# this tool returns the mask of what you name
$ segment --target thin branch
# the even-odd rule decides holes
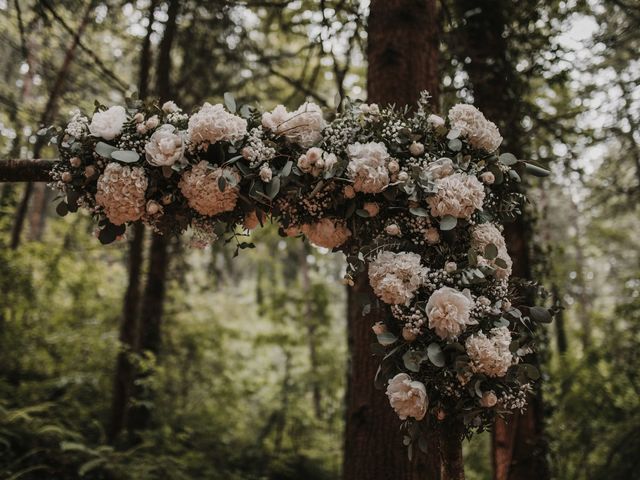
[[[35,160],[13,159],[0,161],[0,182],[47,182],[51,181],[50,172],[58,160],[34,159]]]

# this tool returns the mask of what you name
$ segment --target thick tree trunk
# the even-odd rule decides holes
[[[90,22],[91,14],[93,10],[94,0],[90,1],[85,10],[76,32],[73,37],[67,50],[62,64],[56,76],[53,86],[49,93],[48,99],[39,121],[39,126],[46,126],[51,123],[56,113],[59,99],[63,93],[65,84],[81,38]],[[34,189],[32,183],[27,183],[21,200],[17,210],[11,237],[11,249],[17,249],[20,243],[20,239],[24,224],[29,204],[30,198]],[[33,157],[38,158],[45,143],[44,138],[38,135],[33,150]]]
[[[525,140],[521,124],[523,113],[521,100],[525,86],[518,78],[518,73],[508,52],[507,38],[503,35],[507,28],[509,11],[515,6],[504,0],[456,0],[458,18],[464,18],[459,34],[462,39],[460,55],[471,59],[465,67],[469,76],[475,104],[490,120],[498,124],[504,137],[503,148],[521,158],[524,152]],[[539,388],[537,393],[530,396],[528,409],[522,414],[516,413],[506,421],[496,420],[493,433],[493,460],[495,480],[547,480],[550,474],[546,458],[546,443],[543,430],[543,411],[541,394]],[[526,215],[505,226],[505,236],[509,252],[513,260],[513,275],[525,279],[532,279],[529,239],[531,235],[530,221]],[[540,361],[535,354],[528,361],[537,365]],[[472,11],[473,15],[464,15]]]
[[[129,408],[133,384],[134,366],[131,356],[135,355],[138,332],[138,324],[140,300],[140,281],[143,258],[144,232],[144,224],[137,222],[129,229],[133,230],[133,235],[129,244],[129,266],[128,285],[124,300],[123,311],[123,317],[121,325],[119,338],[121,345],[121,349],[117,357],[109,434],[110,443],[114,442],[126,424],[126,420]]]
[[[168,268],[168,249],[169,239],[165,236],[153,233],[149,253],[149,264],[145,289],[142,301],[140,326],[137,350],[141,352],[146,351],[152,353],[157,357],[160,352],[161,344],[161,328],[166,287],[166,279]],[[162,40],[160,43],[157,68],[157,93],[161,102],[168,100],[171,94],[170,80],[171,62],[171,50],[174,42],[177,26],[177,20],[180,4],[179,0],[171,0],[168,11],[168,15]],[[132,409],[128,423],[130,430],[140,430],[148,427],[151,417],[151,411],[144,405],[139,405]],[[148,400],[153,397],[153,392],[146,390],[137,395],[138,400],[141,396]]]
[[[373,382],[379,361],[371,355],[370,346],[373,340],[371,326],[389,313],[385,308],[374,308],[366,315],[362,316],[362,305],[367,304],[376,305],[377,299],[372,292],[366,271],[355,277],[355,284],[348,292],[348,334],[350,355],[347,386],[345,442],[343,476],[344,480],[435,480],[440,478],[440,466],[435,439],[430,439],[430,455],[426,457],[416,452],[412,462],[408,461],[406,449],[402,445],[399,419],[390,407],[384,393],[375,389]],[[369,102],[382,104],[413,105],[418,99],[421,91],[428,90],[434,97],[437,106],[438,80],[438,43],[439,33],[437,4],[436,0],[374,0],[371,4],[368,26],[368,68],[367,81]]]
[[[124,300],[122,321],[120,331],[121,350],[117,356],[109,435],[109,441],[113,443],[127,423],[127,417],[130,405],[133,388],[134,367],[131,355],[135,355],[139,330],[140,288],[142,270],[145,228],[143,224],[139,222],[131,226],[132,238],[129,244],[128,285]],[[151,36],[153,32],[154,17],[157,6],[157,0],[152,0],[148,12],[148,20],[147,31],[142,46],[140,57],[140,65],[138,87],[140,99],[147,99],[150,73],[151,59]]]
[[[317,349],[317,337],[316,333],[318,322],[322,320],[314,316],[312,301],[312,288],[308,262],[307,257],[310,253],[310,248],[307,242],[302,244],[300,251],[300,267],[302,288],[302,292],[304,299],[304,312],[307,331],[307,341],[309,353],[312,401],[315,417],[319,420],[322,416],[322,408],[321,385],[319,381],[318,374],[319,363]]]
[[[161,341],[161,327],[166,287],[166,280],[168,260],[168,251],[167,247],[168,239],[164,236],[153,233],[149,253],[149,265],[146,284],[141,305],[140,325],[136,348],[136,352],[148,352],[157,357],[160,351]],[[147,371],[138,373],[139,385],[134,388],[136,401],[145,401],[131,408],[127,417],[127,425],[130,432],[146,429],[151,419],[151,412],[146,405],[153,397],[153,392],[149,391],[143,384],[143,379],[151,373]]]

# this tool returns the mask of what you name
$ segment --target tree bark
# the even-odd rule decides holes
[[[31,160],[13,159],[0,161],[0,182],[46,182],[50,181],[50,173],[57,160],[49,160],[37,159]]]
[[[76,51],[81,38],[90,22],[90,17],[93,9],[94,1],[91,0],[86,8],[76,32],[73,37],[66,52],[65,56],[48,97],[46,104],[39,121],[39,126],[45,126],[51,123],[57,111],[58,101],[64,91],[64,87],[66,80],[69,76],[69,71],[72,63],[75,57]],[[11,248],[15,250],[18,248],[31,195],[33,191],[33,184],[27,183],[21,200],[17,210],[11,237]],[[39,157],[42,149],[45,145],[43,136],[37,136],[33,149],[33,158]]]
[[[475,105],[492,121],[498,124],[504,137],[503,148],[521,159],[525,149],[525,136],[522,129],[523,105],[522,101],[527,85],[521,81],[509,52],[507,37],[503,35],[507,30],[510,12],[514,7],[512,3],[504,0],[456,0],[458,18],[464,19],[459,34],[462,40],[459,54],[471,60],[465,65],[473,93]],[[543,405],[539,388],[536,394],[530,395],[529,405],[523,414],[515,413],[506,422],[500,419],[496,420],[493,432],[493,460],[495,480],[545,480],[550,478],[543,427]],[[525,279],[532,279],[530,249],[531,221],[525,214],[505,226],[505,238],[513,263],[513,276]],[[528,359],[529,363],[540,364],[537,355],[533,355]],[[472,10],[474,15],[464,15]]]
[[[120,330],[119,338],[121,349],[117,357],[111,413],[111,420],[109,428],[109,440],[111,444],[115,441],[126,424],[127,415],[129,410],[132,391],[132,385],[134,373],[134,366],[131,356],[136,353],[140,299],[140,279],[143,259],[144,227],[143,223],[137,222],[131,227],[133,235],[129,245],[129,266],[128,285],[124,300],[123,311],[123,317]]]
[[[131,356],[136,353],[139,333],[140,294],[145,228],[141,222],[137,222],[130,229],[132,233],[132,238],[129,244],[128,285],[123,304],[123,316],[119,336],[122,350],[119,352],[116,363],[109,435],[110,444],[115,441],[126,424],[133,390],[134,366]],[[148,22],[146,34],[144,38],[140,55],[140,65],[138,85],[139,98],[144,100],[147,96],[151,62],[151,37],[153,30],[155,11],[157,7],[157,0],[152,0],[148,12]]]
[[[362,316],[362,306],[367,303],[373,306],[378,302],[368,282],[368,274],[365,270],[354,278],[355,285],[348,290],[348,337],[350,353],[347,384],[345,441],[343,475],[344,480],[435,480],[440,478],[440,466],[435,439],[429,438],[429,457],[416,453],[409,462],[400,431],[400,421],[391,408],[384,393],[375,389],[373,382],[379,361],[371,355],[370,346],[373,340],[371,326],[389,314],[386,308],[374,308],[366,315]],[[368,25],[368,72],[367,77],[368,101],[381,104],[412,105],[418,100],[421,91],[428,90],[434,98],[433,104],[437,105],[438,89],[439,27],[436,0],[374,0],[371,4]]]
[[[139,352],[147,351],[157,357],[160,352],[161,344],[161,328],[166,287],[166,279],[168,268],[168,237],[153,233],[149,253],[149,264],[145,288],[142,301],[140,327],[137,348]],[[174,42],[177,26],[177,20],[180,4],[179,0],[171,0],[168,11],[168,15],[162,40],[160,41],[157,69],[157,93],[161,102],[168,100],[171,94],[170,78],[171,62],[171,57],[170,53]],[[128,424],[130,430],[140,430],[148,427],[151,417],[151,411],[144,405],[139,405],[132,410]],[[148,400],[153,397],[153,392],[144,390],[135,396],[141,396]]]

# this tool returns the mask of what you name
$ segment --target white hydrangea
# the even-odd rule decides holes
[[[431,215],[435,217],[443,217],[449,215],[458,218],[463,218],[468,219],[477,210],[482,210],[482,207],[485,195],[484,188],[475,176],[471,176],[463,173],[456,173],[437,180],[435,184],[437,189],[436,194],[428,198],[427,202],[431,209]]]
[[[491,377],[502,377],[507,373],[508,369],[513,363],[513,356],[509,348],[511,341],[511,335],[507,327],[497,327],[490,331],[488,336],[483,332],[479,332],[469,337],[465,343],[465,348],[470,360],[472,372],[485,374]]]
[[[322,131],[326,125],[321,108],[317,105],[311,102],[306,102],[293,112],[288,112],[284,106],[279,105],[271,112],[265,112],[262,116],[262,125],[277,135],[282,135],[290,141],[303,147],[308,148],[318,143],[322,140]]]
[[[301,228],[302,233],[307,237],[310,242],[317,246],[331,249],[339,246],[346,242],[352,233],[346,226],[345,221],[338,219],[324,218],[313,224],[304,224]]]
[[[473,147],[484,150],[490,153],[495,151],[499,147],[502,142],[502,138],[496,125],[492,122],[486,119],[482,113],[474,106],[466,104],[457,104],[449,110],[448,115],[452,129],[456,129],[460,131],[462,136],[466,138]]]
[[[73,112],[65,131],[65,133],[79,139],[83,137],[86,133],[88,129],[88,119],[85,115],[84,117],[78,109]]]
[[[426,171],[431,178],[435,180],[443,178],[450,175],[454,173],[454,168],[453,161],[449,158],[443,157],[439,159],[428,164],[425,168]]]
[[[318,147],[313,147],[299,157],[297,163],[298,168],[304,173],[308,173],[316,177],[320,175],[325,171],[330,171],[334,168],[338,161],[336,154],[326,152]]]
[[[146,160],[151,165],[160,167],[173,165],[182,158],[184,151],[184,144],[181,133],[172,125],[166,124],[158,128],[151,136],[145,146]]]
[[[495,276],[499,279],[506,279],[511,275],[513,262],[507,250],[505,239],[499,229],[493,223],[484,223],[474,227],[471,233],[471,246],[475,249],[482,255],[486,247],[490,244],[496,245],[498,251],[497,258],[486,262],[495,268]],[[495,264],[498,258],[505,262],[506,267]]]
[[[202,215],[212,216],[235,209],[238,196],[238,187],[227,182],[226,186],[223,191],[220,190],[219,179],[224,176],[236,182],[239,181],[239,176],[236,171],[229,168],[209,168],[207,161],[201,161],[190,170],[184,172],[178,185],[182,193],[187,200],[190,207]]]
[[[386,392],[391,406],[398,415],[401,420],[405,420],[409,417],[413,417],[417,420],[423,419],[426,414],[428,403],[426,388],[424,384],[418,381],[412,381],[411,377],[405,373],[400,373],[389,380],[388,386]]]
[[[116,162],[108,163],[104,171],[97,180],[96,204],[102,207],[109,221],[115,225],[121,225],[127,222],[139,220],[145,212],[146,206],[145,196],[148,181],[143,168],[124,166]]]
[[[442,339],[451,340],[457,338],[470,325],[477,324],[477,321],[470,317],[474,303],[471,298],[469,290],[466,289],[462,292],[450,287],[442,287],[432,293],[426,305],[425,309],[429,322],[429,328],[434,329],[436,334]]]
[[[197,145],[202,144],[207,145],[222,141],[233,142],[241,140],[247,134],[247,122],[242,118],[226,111],[223,105],[219,104],[213,105],[206,102],[198,112],[192,115],[189,120],[187,134],[190,142]]]
[[[397,253],[386,251],[379,253],[369,266],[369,280],[375,294],[388,304],[409,304],[415,293],[422,284],[428,271],[427,267],[422,266],[420,254],[408,252]]]
[[[373,193],[378,193],[384,190],[389,184],[389,173],[387,168],[387,164],[390,158],[385,145],[381,142],[377,143],[376,142],[362,143],[358,142],[347,147],[347,153],[349,157],[349,162],[347,166],[347,176],[354,181],[354,190],[358,192]]]
[[[121,106],[113,106],[105,111],[101,111],[94,113],[89,128],[91,135],[102,138],[106,140],[112,140],[122,132],[122,129],[127,119],[126,110]]]

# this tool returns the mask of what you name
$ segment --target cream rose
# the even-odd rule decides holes
[[[447,287],[443,287],[433,292],[429,299],[425,308],[429,322],[429,328],[434,329],[436,333],[440,338],[450,340],[454,339],[464,331],[468,325],[477,324],[477,321],[470,317],[471,310],[474,306],[468,290],[461,292],[453,288]]]
[[[182,137],[175,127],[169,124],[165,124],[158,128],[151,136],[145,146],[145,150],[147,162],[151,165],[160,167],[163,166],[171,166],[182,158],[184,150],[184,143]]]
[[[127,118],[126,111],[123,106],[113,106],[105,111],[101,111],[94,113],[89,128],[91,135],[102,138],[106,140],[112,140],[122,132],[122,129]]]
[[[386,392],[391,406],[398,415],[401,420],[405,420],[410,417],[420,420],[425,417],[428,406],[428,399],[425,385],[418,381],[412,381],[410,376],[405,373],[401,373],[389,380]]]

